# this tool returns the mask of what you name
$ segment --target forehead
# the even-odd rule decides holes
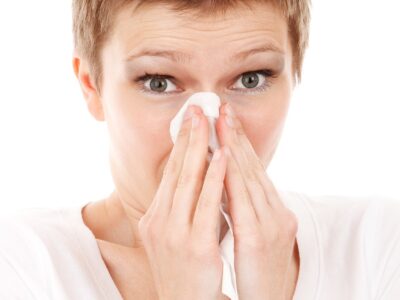
[[[288,31],[287,23],[281,11],[271,4],[267,3],[255,3],[250,6],[239,5],[228,9],[225,14],[203,16],[199,16],[189,11],[174,11],[168,6],[164,4],[152,4],[135,11],[135,4],[122,10],[116,17],[113,34],[110,40],[122,56],[128,57],[134,53],[138,53],[139,48],[145,51],[157,50],[161,48],[175,50],[188,55],[177,57],[178,59],[185,60],[197,55],[211,55],[218,52],[224,53],[244,51],[249,46],[258,46],[258,48],[269,48],[271,52],[283,55],[289,52]]]

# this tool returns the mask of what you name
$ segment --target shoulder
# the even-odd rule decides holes
[[[81,207],[71,207],[69,208],[38,208],[15,211],[5,216],[0,217],[0,277],[2,281],[0,285],[0,299],[48,299],[48,297],[60,299],[99,299],[103,293],[111,293],[115,294],[99,252],[95,238],[84,224],[81,213]]]
[[[9,248],[9,245],[29,245],[41,243],[46,244],[53,243],[55,238],[58,242],[61,239],[65,239],[70,236],[73,229],[73,224],[69,224],[70,226],[66,223],[63,213],[67,212],[71,209],[41,208],[27,208],[13,211],[6,215],[0,216],[0,251]]]
[[[323,253],[325,265],[334,262],[337,269],[344,259],[351,266],[351,272],[367,276],[371,292],[379,299],[395,299],[400,298],[400,199],[380,195],[366,196],[322,195],[309,195],[302,193],[292,193],[293,201],[300,201],[309,211],[315,228],[318,233],[320,246],[328,252]],[[362,268],[362,273],[358,273],[355,268]]]
[[[395,246],[400,239],[400,199],[377,195],[371,196],[355,196],[333,195],[311,195],[299,194],[305,204],[309,209],[321,234],[327,234],[333,239],[337,238],[342,240],[347,237],[349,241],[359,238],[368,246],[368,251],[388,251],[388,248]]]
[[[77,229],[79,224],[74,224],[73,218],[66,219],[66,215],[71,214],[74,210],[71,208],[60,209],[50,208],[32,208],[13,211],[6,215],[0,216],[0,260],[6,263],[20,274],[28,274],[28,273],[46,276],[40,272],[51,265],[53,260],[58,261],[66,258],[68,253],[78,252],[78,243],[76,235]]]
[[[354,228],[366,221],[364,219],[372,217],[367,214],[378,200],[377,198],[371,197],[359,197],[329,194],[309,194],[301,192],[287,191],[280,191],[282,198],[289,208],[293,208],[300,218],[306,219],[314,225],[318,230],[326,233],[337,230],[338,228],[342,229],[347,227]]]
[[[65,234],[65,225],[62,229],[60,218],[60,212],[55,209],[38,209],[23,209],[10,211],[0,217],[0,276],[2,280],[0,291],[1,298],[8,298],[12,296],[19,299],[29,299],[45,290],[46,284],[46,271],[50,265],[49,253],[55,251],[49,251],[55,243],[59,242]]]
[[[384,196],[352,196],[328,194],[319,195],[317,194],[309,194],[294,192],[291,191],[286,193],[292,198],[291,202],[295,201],[301,203],[314,219],[317,226],[322,227],[326,230],[338,228],[358,228],[362,229],[367,233],[371,233],[379,231],[380,233],[389,232],[393,235],[393,230],[400,231],[400,222],[398,222],[400,214],[400,199],[397,199]]]
[[[366,216],[365,226],[364,243],[365,255],[369,270],[375,275],[372,284],[376,291],[377,298],[382,299],[400,299],[400,205],[400,199],[388,198],[376,198],[372,200]]]

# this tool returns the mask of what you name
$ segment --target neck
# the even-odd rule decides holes
[[[146,213],[147,209],[139,203],[124,200],[115,190],[108,197],[99,201],[87,205],[82,212],[84,221],[94,234],[96,238],[109,242],[132,248],[141,248],[144,246],[138,230],[138,223],[142,216]],[[229,228],[222,214],[220,216],[220,242]]]

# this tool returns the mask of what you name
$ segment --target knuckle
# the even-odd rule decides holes
[[[163,176],[169,175],[173,175],[178,173],[179,171],[179,165],[177,161],[175,159],[171,158],[167,163],[163,171]]]
[[[219,181],[219,177],[220,178],[218,170],[217,170],[211,166],[207,169],[207,173],[205,178],[205,182],[210,183],[214,183],[215,181]]]
[[[177,135],[177,139],[179,139],[187,137],[190,133],[191,129],[189,125],[188,127],[188,123],[191,123],[187,120],[186,119],[186,123],[182,126]]]
[[[146,216],[144,216],[139,220],[138,225],[138,230],[139,234],[143,237],[146,230],[147,230],[146,225],[147,227],[147,221]]]
[[[245,239],[245,243],[243,240],[242,243],[238,241],[239,245],[241,244],[242,248],[246,251],[250,251],[254,253],[264,253],[267,249],[267,244],[265,239],[259,234],[255,233],[250,235],[249,233]]]
[[[153,243],[158,241],[160,235],[157,227],[154,223],[150,222],[144,222],[142,223],[141,223],[138,229],[142,239],[147,242]]]
[[[252,248],[252,249],[256,251],[260,251],[264,252],[266,245],[263,239],[260,238],[262,237],[254,237],[250,240]]]
[[[145,213],[140,219],[138,223],[138,228],[139,232],[146,233],[147,229],[148,231],[149,219],[149,214]]]
[[[204,209],[209,210],[207,209],[213,206],[213,201],[211,201],[210,196],[206,193],[202,192],[199,197],[198,204],[198,209]]]
[[[196,138],[191,138],[187,147],[187,152],[191,152],[198,148],[199,144],[200,144],[200,140]]]
[[[287,245],[287,244],[292,242],[294,237],[294,235],[292,236],[291,232],[286,228],[284,229],[283,229],[278,233],[278,237],[277,242],[279,245]]]
[[[244,169],[244,171],[243,172],[245,177],[249,182],[254,183],[258,183],[258,180],[253,170],[250,165],[247,165]]]
[[[234,161],[233,157],[232,160],[233,160],[231,166],[232,164],[231,171],[232,175],[236,176],[234,177],[241,175],[240,169],[238,167],[236,163],[236,161]]]
[[[266,168],[265,168],[264,164],[261,159],[257,156],[256,159],[255,163],[256,167],[257,170],[263,173],[264,173]]]
[[[239,188],[238,186],[237,196],[238,200],[243,202],[245,201],[249,201],[250,199],[249,200],[249,195],[246,187],[242,185],[241,184]]]
[[[153,243],[158,241],[160,235],[159,232],[158,228],[153,224],[148,225],[147,232],[147,237],[149,241]]]
[[[296,216],[292,211],[288,210],[284,219],[285,225],[286,223],[285,229],[286,227],[286,233],[289,239],[290,239],[294,238],[297,233],[298,229],[298,220]]]
[[[277,228],[270,228],[267,235],[268,244],[277,244],[281,239],[282,238],[281,233]]]
[[[241,145],[241,143],[239,135],[237,135],[232,138],[232,142],[235,147],[240,147]]]
[[[196,179],[195,175],[190,172],[182,172],[180,176],[179,177],[177,184],[177,188],[181,188],[184,187],[189,184],[195,181]]]
[[[189,252],[194,256],[201,256],[202,254],[202,250],[201,243],[197,242],[196,243],[196,239],[194,239],[188,244]]]
[[[183,244],[184,244],[183,241],[184,240],[181,234],[176,234],[176,233],[174,234],[168,234],[164,239],[165,246],[167,250],[171,251],[175,251],[177,249],[181,249]]]
[[[283,228],[280,217],[275,215],[272,215],[273,219],[271,220],[273,220],[269,225],[266,232],[266,239],[268,244],[271,245],[277,245],[282,244],[282,243],[285,239],[285,228]]]
[[[251,159],[250,162],[250,164],[251,168],[257,172],[261,172],[259,173],[265,172],[264,167],[263,169],[263,165],[261,161],[257,155],[256,156],[256,157]]]
[[[238,135],[241,136],[246,136],[246,134],[242,126],[240,125],[238,125],[236,129]]]
[[[194,258],[199,261],[202,261],[206,259],[208,255],[207,251],[204,250],[203,247],[196,245],[192,245],[194,246],[191,246],[190,252],[193,257]]]
[[[296,223],[292,218],[288,219],[286,217],[284,225],[279,226],[275,226],[269,231],[268,238],[268,242],[272,244],[285,245],[288,243],[292,242],[295,236],[297,231],[297,227]]]
[[[193,241],[189,246],[189,251],[191,258],[198,262],[203,263],[207,263],[212,261],[216,261],[219,257],[213,255],[216,253],[218,253],[218,251],[214,251],[213,248],[215,246],[208,244],[206,247],[205,244],[206,243],[196,242]]]

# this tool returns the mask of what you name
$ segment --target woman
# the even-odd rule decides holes
[[[115,189],[107,198],[74,209],[29,211],[2,222],[0,256],[2,285],[0,291],[1,299],[230,299],[221,292],[222,264],[218,245],[228,228],[218,211],[223,187],[227,192],[235,242],[235,268],[238,299],[396,299],[400,296],[399,281],[400,250],[398,217],[400,211],[397,202],[369,199],[359,201],[330,197],[314,199],[298,193],[278,191],[265,173],[279,142],[293,89],[301,76],[301,66],[308,41],[309,5],[308,0],[292,1],[137,1],[73,0],[75,50],[73,65],[89,110],[96,120],[107,122],[110,136],[110,163]],[[222,102],[216,128],[222,146],[208,166],[206,162],[209,124],[200,107],[192,106],[174,145],[169,137],[169,123],[191,94],[206,90],[218,93]]]

